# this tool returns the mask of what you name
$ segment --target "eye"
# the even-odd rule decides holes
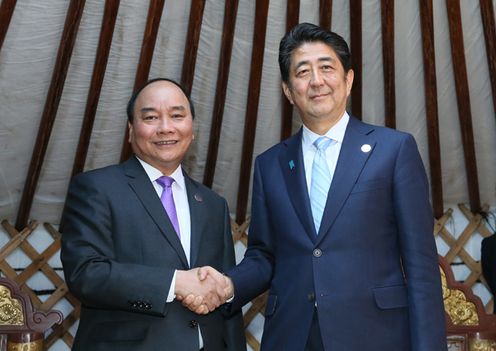
[[[296,72],[296,76],[299,77],[303,77],[308,74],[309,70],[310,69],[304,68]]]
[[[175,113],[177,114],[173,114],[171,117],[174,119],[176,119],[183,118],[184,116],[183,114]]]
[[[323,65],[321,68],[323,71],[328,72],[333,70],[333,67],[330,65]]]
[[[158,118],[156,115],[145,115],[141,118],[145,121],[149,121],[154,120]]]

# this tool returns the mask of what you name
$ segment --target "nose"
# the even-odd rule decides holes
[[[319,70],[318,69],[314,69],[313,71],[312,69],[312,75],[310,83],[313,86],[319,86],[323,85],[323,78]]]
[[[160,133],[169,133],[173,131],[173,124],[170,118],[166,117],[164,117],[159,120],[157,131]]]

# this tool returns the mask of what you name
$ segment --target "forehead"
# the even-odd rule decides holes
[[[182,106],[189,109],[189,103],[187,98],[180,88],[171,82],[165,81],[157,81],[146,86],[139,94],[136,100],[135,107],[135,111],[144,107],[157,108],[163,107]]]
[[[340,65],[340,61],[336,53],[332,47],[327,44],[323,42],[306,42],[294,49],[291,55],[291,68],[295,68],[300,65],[306,63],[310,63],[316,61],[337,61]]]

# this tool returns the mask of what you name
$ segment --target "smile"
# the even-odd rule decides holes
[[[326,97],[328,94],[326,93],[327,94],[322,94],[314,95],[309,98],[313,99],[317,99]]]
[[[175,144],[179,141],[175,140],[169,140],[165,141],[160,141],[154,143],[157,145],[170,145]]]

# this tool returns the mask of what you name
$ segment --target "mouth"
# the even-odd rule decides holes
[[[323,93],[319,94],[316,94],[309,97],[314,100],[318,100],[322,98],[324,98],[329,94],[327,93]]]
[[[165,141],[160,141],[154,142],[155,145],[160,146],[164,146],[177,144],[179,142],[176,140],[163,140]]]

